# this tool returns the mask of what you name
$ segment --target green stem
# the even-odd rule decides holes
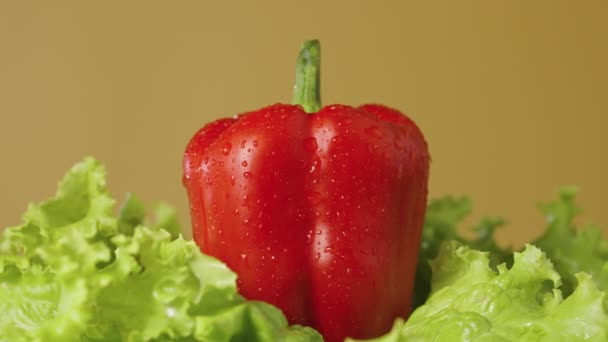
[[[321,109],[320,88],[320,44],[318,40],[309,40],[304,42],[299,53],[296,64],[296,80],[294,90],[293,103],[302,106],[306,112],[311,113],[317,112]]]

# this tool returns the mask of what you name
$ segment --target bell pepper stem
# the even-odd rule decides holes
[[[319,111],[321,107],[320,90],[320,44],[318,40],[307,40],[302,45],[296,63],[296,79],[294,89],[293,104],[301,105],[307,113],[313,113]]]

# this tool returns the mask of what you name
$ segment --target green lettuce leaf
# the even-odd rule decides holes
[[[581,211],[574,201],[578,188],[566,187],[560,190],[558,199],[552,202],[540,205],[540,209],[547,219],[548,224],[543,234],[531,243],[541,249],[553,263],[562,280],[562,291],[566,297],[572,293],[578,282],[576,275],[581,271],[590,275],[597,286],[603,291],[608,291],[608,242],[602,235],[600,229],[593,225],[588,225],[582,229],[578,229],[573,221]],[[414,309],[426,302],[431,286],[431,269],[428,261],[436,257],[440,246],[447,241],[454,240],[465,244],[474,249],[489,252],[490,264],[493,269],[502,262],[511,265],[513,248],[501,248],[494,239],[495,230],[504,225],[504,219],[484,217],[479,224],[473,228],[476,237],[468,239],[459,234],[460,223],[471,213],[471,202],[467,197],[456,198],[448,196],[431,201],[427,209],[417,270],[414,300]]]
[[[431,287],[431,269],[429,261],[437,257],[441,245],[447,241],[457,241],[476,249],[490,252],[491,267],[495,267],[505,261],[509,265],[512,261],[512,250],[508,248],[504,249],[497,244],[494,238],[494,231],[505,224],[503,218],[493,217],[485,217],[472,229],[475,233],[474,239],[468,239],[459,234],[460,223],[471,213],[472,208],[471,201],[465,197],[459,198],[448,196],[430,201],[427,208],[422,236],[416,275],[413,303],[414,308],[423,304],[429,295]]]
[[[488,253],[477,251],[455,241],[443,244],[436,259],[431,262],[433,274],[431,294],[426,303],[413,312],[407,322],[397,321],[392,331],[385,336],[374,340],[380,342],[415,341],[606,341],[608,337],[608,314],[606,293],[599,290],[587,273],[578,273],[575,277],[577,285],[572,294],[564,300],[560,290],[561,278],[548,258],[537,248],[529,245],[520,253],[515,253],[512,267],[508,269],[505,264],[498,265],[497,270],[491,268]]]
[[[105,172],[98,162],[89,158],[73,167],[60,184],[55,197],[43,203],[31,205],[23,216],[23,224],[6,229],[0,239],[0,310],[3,316],[0,322],[0,341],[217,341],[322,341],[320,335],[309,327],[289,326],[282,312],[268,304],[246,300],[237,293],[236,275],[218,260],[202,254],[194,243],[182,239],[174,210],[163,203],[156,209],[155,222],[147,222],[144,205],[132,195],[128,197],[117,216],[113,214],[115,201],[109,196],[105,182]]]
[[[582,229],[577,229],[573,222],[574,218],[581,213],[581,209],[575,205],[574,198],[578,190],[573,187],[561,189],[558,201],[540,205],[541,211],[545,214],[548,224],[547,229],[542,236],[532,243],[544,251],[554,263],[556,269],[563,278],[564,285],[563,290],[566,295],[570,294],[577,283],[576,273],[585,272],[591,275],[594,282],[604,291],[608,291],[608,242],[603,238],[600,230],[595,226],[589,225]]]

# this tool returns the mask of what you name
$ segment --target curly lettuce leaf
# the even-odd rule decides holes
[[[557,271],[562,275],[564,284],[563,290],[566,295],[570,294],[577,283],[576,273],[585,272],[591,275],[593,280],[600,289],[608,292],[608,242],[603,238],[600,230],[596,226],[590,225],[578,230],[573,221],[577,215],[581,213],[581,209],[573,202],[578,189],[571,186],[560,191],[558,200],[540,206],[541,211],[545,214],[548,224],[548,228],[540,238],[532,242],[547,254],[554,264]]]
[[[608,242],[602,235],[600,229],[593,225],[588,225],[582,229],[578,229],[573,221],[581,211],[574,201],[578,188],[566,187],[560,190],[558,199],[552,202],[540,205],[540,209],[547,219],[548,224],[544,233],[536,240],[531,243],[541,249],[553,263],[563,282],[561,289],[566,297],[572,293],[578,282],[576,274],[580,272],[588,273],[599,288],[604,291],[608,291]],[[433,201],[428,205],[418,264],[414,300],[414,309],[424,303],[430,291],[431,270],[428,262],[437,256],[440,245],[446,241],[455,240],[478,250],[489,252],[490,265],[494,267],[504,262],[509,266],[512,262],[512,248],[500,248],[494,238],[494,231],[504,224],[504,220],[497,218],[485,218],[473,229],[477,236],[473,239],[467,239],[459,234],[459,228],[462,222],[471,212],[471,203],[466,197],[458,198],[448,196]]]
[[[529,245],[520,253],[515,253],[513,265],[510,269],[504,264],[499,265],[496,271],[491,268],[488,253],[474,250],[455,241],[442,244],[438,256],[431,263],[433,274],[431,294],[426,303],[413,312],[407,322],[397,321],[391,333],[372,341],[385,342],[410,341],[604,341],[608,339],[608,313],[606,293],[599,290],[586,272],[576,274],[577,285],[573,293],[564,300],[560,290],[561,278],[548,258],[537,248]]]
[[[0,312],[4,313],[0,325],[0,341],[227,341],[322,341],[320,334],[309,328],[289,325],[281,312],[268,304],[246,300],[237,293],[236,275],[218,260],[202,254],[194,243],[181,238],[175,212],[163,203],[157,209],[155,223],[147,222],[143,204],[133,196],[128,197],[117,216],[113,215],[114,201],[108,193],[105,182],[105,171],[97,161],[89,158],[73,167],[60,184],[55,197],[42,203],[30,205],[23,217],[23,224],[5,230],[0,239]]]
[[[446,241],[457,241],[477,249],[490,252],[491,265],[494,267],[503,262],[511,263],[512,250],[499,247],[494,238],[494,231],[504,225],[504,220],[500,218],[484,217],[478,225],[472,228],[475,233],[475,238],[470,240],[460,235],[459,228],[464,219],[471,214],[472,206],[471,201],[465,197],[458,198],[450,196],[432,200],[427,207],[418,261],[413,302],[413,307],[416,308],[425,302],[430,292],[431,286],[431,269],[429,261],[437,257],[441,245]]]

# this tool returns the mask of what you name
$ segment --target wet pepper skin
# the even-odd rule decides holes
[[[410,119],[397,111],[380,105],[365,105],[357,108],[341,105],[326,106],[316,113],[307,114],[300,106],[277,104],[256,111],[210,123],[195,134],[187,147],[184,159],[184,182],[189,195],[194,239],[203,252],[219,258],[237,273],[240,293],[249,299],[266,301],[282,309],[291,323],[311,326],[319,330],[328,342],[341,341],[346,337],[365,338],[378,336],[390,330],[395,318],[408,316],[410,310],[417,259],[426,204],[429,157],[427,145],[420,131]]]

